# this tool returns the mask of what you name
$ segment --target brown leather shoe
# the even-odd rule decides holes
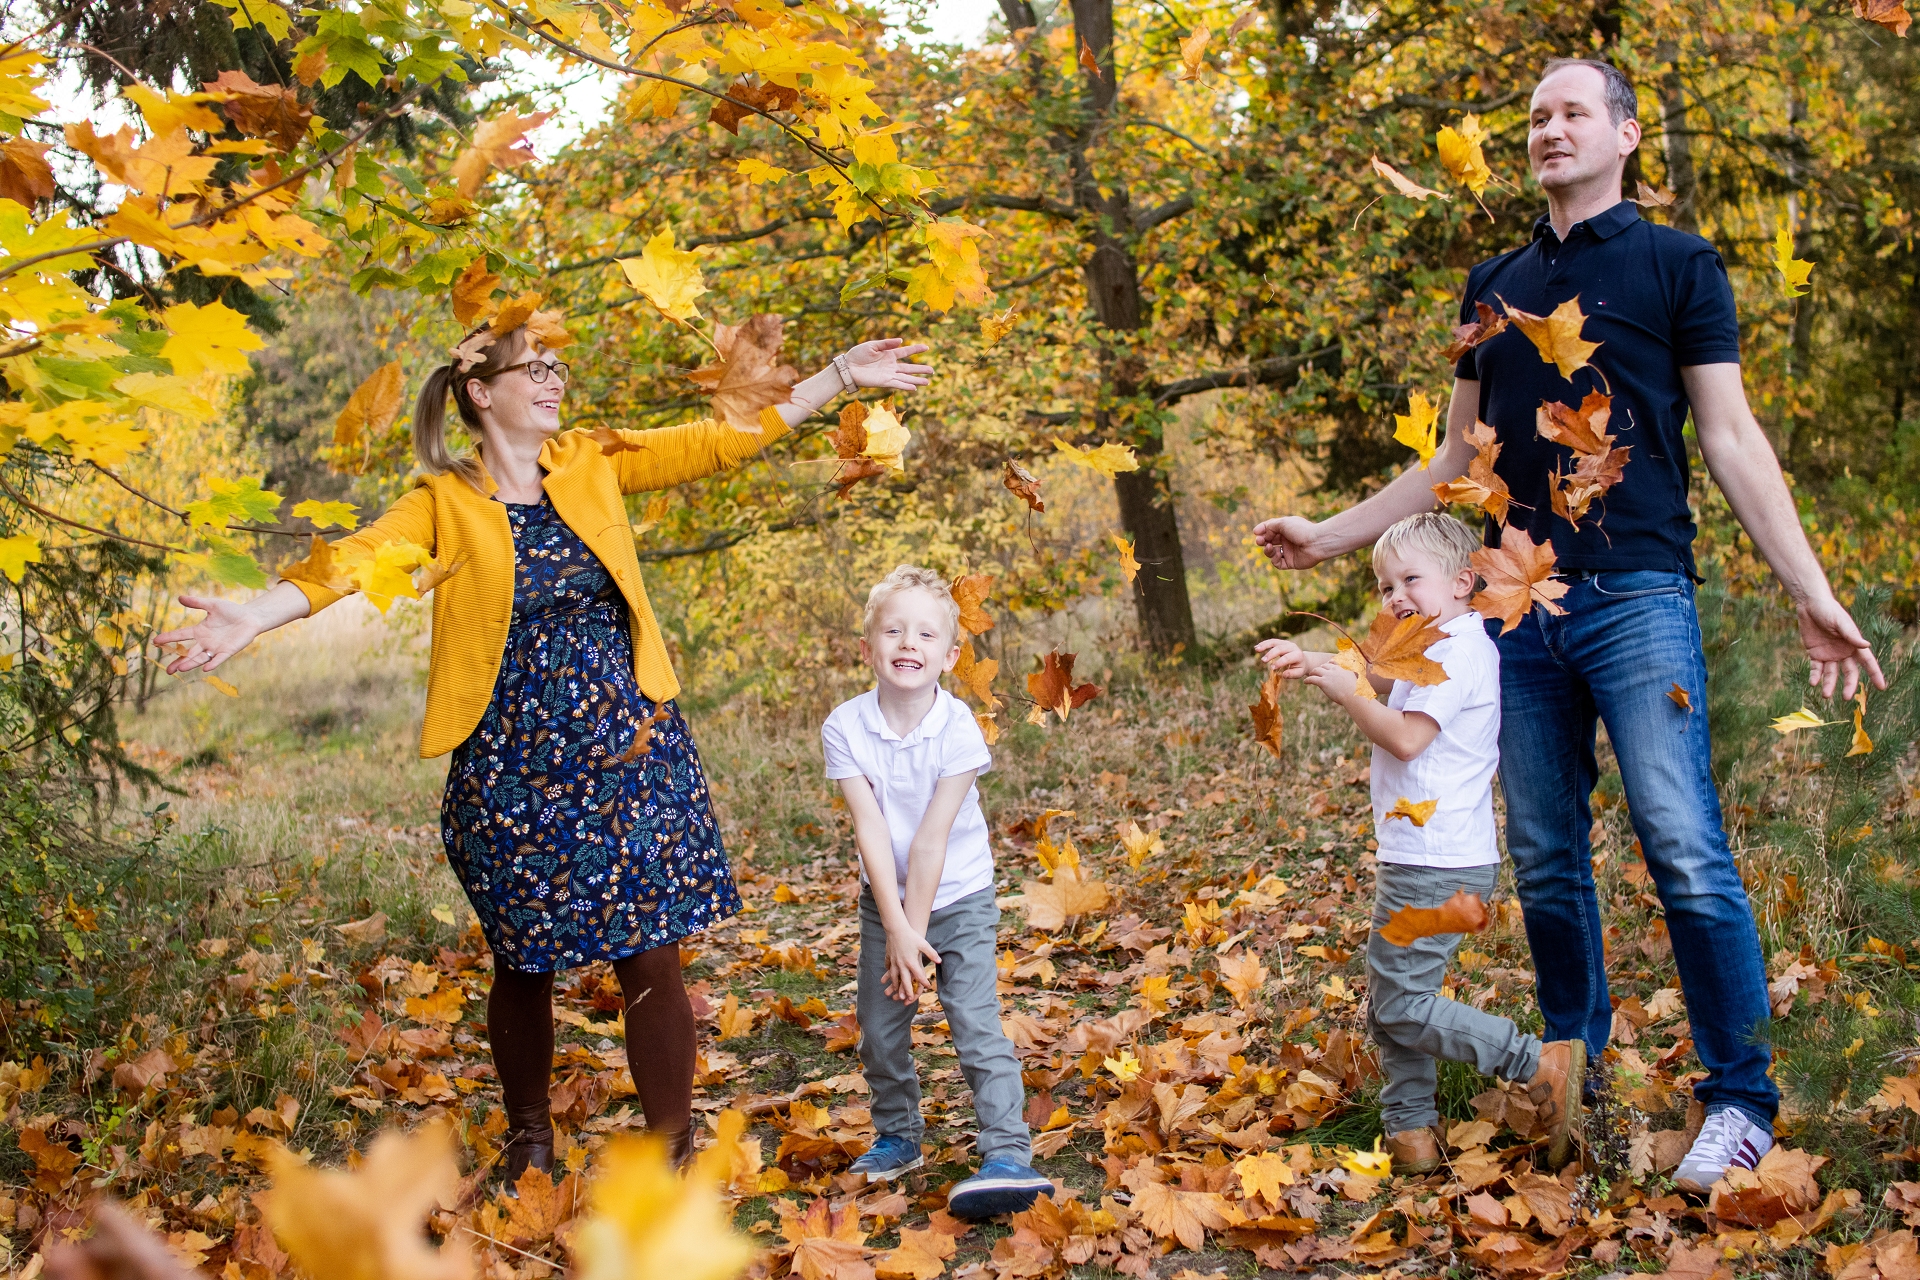
[[[1537,1071],[1525,1086],[1527,1095],[1548,1127],[1549,1144],[1545,1164],[1551,1170],[1559,1170],[1571,1160],[1581,1112],[1583,1083],[1586,1072],[1587,1047],[1583,1039],[1548,1042],[1543,1046]]]
[[[1443,1161],[1443,1149],[1436,1130],[1428,1127],[1397,1132],[1386,1136],[1384,1148],[1391,1157],[1391,1171],[1395,1176],[1423,1174],[1436,1170]]]

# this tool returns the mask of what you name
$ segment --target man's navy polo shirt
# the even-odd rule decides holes
[[[1581,337],[1602,344],[1570,382],[1515,325],[1465,355],[1456,366],[1457,378],[1479,381],[1479,416],[1496,430],[1502,449],[1494,468],[1512,490],[1508,521],[1538,542],[1547,528],[1562,569],[1694,571],[1687,451],[1682,432],[1690,410],[1680,372],[1683,366],[1739,362],[1739,334],[1733,293],[1719,252],[1701,237],[1642,220],[1634,204],[1624,201],[1573,227],[1563,244],[1545,216],[1536,221],[1531,244],[1483,263],[1471,270],[1461,310],[1462,324],[1476,319],[1476,301],[1504,314],[1500,299],[1521,310],[1544,316],[1575,295],[1587,318]],[[1631,446],[1621,481],[1595,503],[1577,530],[1551,509],[1550,474],[1573,469],[1573,451],[1536,435],[1536,412],[1545,400],[1577,406],[1589,391],[1610,389],[1613,398],[1607,430],[1617,436],[1615,447]],[[1488,520],[1487,543],[1496,544],[1497,528]]]

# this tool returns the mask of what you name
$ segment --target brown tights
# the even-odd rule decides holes
[[[690,1125],[691,1092],[696,1056],[696,1023],[683,982],[678,943],[671,943],[613,962],[623,994],[628,1062],[648,1128],[683,1145]],[[547,1109],[554,1042],[551,996],[554,974],[518,971],[497,966],[488,1003],[488,1034],[510,1124],[516,1129],[544,1130],[549,1124]]]

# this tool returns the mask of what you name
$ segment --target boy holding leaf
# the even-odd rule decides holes
[[[1469,601],[1477,586],[1470,560],[1480,539],[1452,516],[1429,512],[1402,519],[1380,536],[1372,555],[1383,606],[1367,639],[1338,653],[1307,652],[1286,638],[1262,641],[1255,651],[1272,671],[1305,680],[1347,711],[1374,745],[1369,776],[1377,839],[1375,904],[1367,955],[1370,1034],[1379,1047],[1383,1071],[1382,1120],[1395,1174],[1425,1173],[1439,1166],[1445,1151],[1436,1105],[1437,1059],[1465,1061],[1501,1079],[1523,1081],[1550,1135],[1549,1164],[1557,1169],[1570,1158],[1585,1069],[1585,1044],[1579,1040],[1543,1043],[1508,1020],[1439,994],[1450,960],[1463,935],[1486,925],[1483,901],[1497,885],[1500,860],[1491,802],[1500,727],[1499,653]]]

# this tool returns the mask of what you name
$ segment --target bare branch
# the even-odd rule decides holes
[[[1132,223],[1135,231],[1144,232],[1184,214],[1196,207],[1192,194],[1185,194],[1149,210],[1135,211],[1132,215]]]
[[[1279,382],[1296,375],[1305,367],[1317,360],[1336,354],[1339,350],[1338,345],[1330,345],[1310,352],[1258,361],[1240,369],[1216,371],[1179,380],[1160,388],[1154,395],[1154,404],[1164,407],[1188,396],[1215,389]]]

